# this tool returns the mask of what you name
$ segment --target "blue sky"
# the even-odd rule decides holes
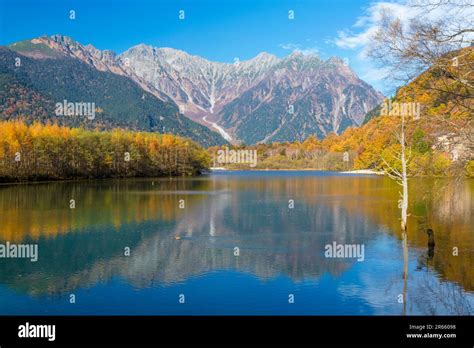
[[[376,70],[360,55],[360,49],[337,41],[346,37],[346,32],[352,35],[354,30],[361,30],[361,21],[374,3],[367,0],[92,0],[0,0],[0,44],[4,45],[42,35],[62,34],[67,35],[84,44],[90,43],[100,49],[110,49],[119,53],[132,46],[143,43],[159,47],[174,47],[215,61],[233,62],[236,57],[244,61],[264,51],[283,57],[295,49],[318,53],[324,60],[333,55],[348,59],[351,67],[365,80],[380,90],[386,91]],[[69,10],[76,11],[76,20],[69,19]],[[185,10],[185,20],[179,20],[179,10]],[[294,20],[288,18],[290,10],[294,11]]]

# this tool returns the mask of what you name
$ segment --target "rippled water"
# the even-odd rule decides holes
[[[474,307],[474,251],[473,204],[474,182],[427,179],[410,180],[409,273],[405,290],[403,276],[403,259],[399,228],[398,185],[385,177],[317,172],[264,171],[260,172],[223,172],[195,178],[115,180],[0,186],[0,243],[38,243],[39,259],[36,263],[23,259],[0,259],[0,314],[324,314],[472,314]],[[364,260],[359,262],[354,258],[325,258],[325,245],[333,243],[364,245]],[[435,230],[436,247],[430,250],[427,246],[426,228]],[[399,295],[405,296],[406,304],[399,303]],[[70,209],[70,199],[75,200],[75,209]],[[71,294],[75,295],[75,304],[70,303]],[[186,303],[178,303],[182,293]],[[294,209],[289,208],[290,199],[294,201]],[[130,248],[130,256],[125,255],[125,248]],[[289,303],[290,294],[294,296],[294,303]]]

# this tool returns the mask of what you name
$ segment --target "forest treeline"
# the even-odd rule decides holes
[[[211,157],[212,166],[233,169],[308,169],[343,171],[365,169],[380,171],[386,170],[388,165],[399,169],[400,164],[395,154],[400,147],[391,131],[397,128],[399,120],[390,116],[380,116],[373,119],[365,125],[359,128],[350,128],[340,135],[331,134],[321,141],[312,135],[303,142],[292,142],[235,146],[229,149],[233,150],[256,151],[257,157],[257,165],[253,168],[247,163],[219,163],[219,150],[225,151],[226,146],[207,148]],[[427,125],[433,125],[433,120],[423,122],[412,120],[408,123],[407,136],[407,144],[409,152],[408,172],[410,176],[461,176],[474,177],[474,160],[467,158],[453,159],[451,154],[436,146],[436,139],[427,131]]]
[[[63,179],[89,178],[134,177],[193,175],[208,167],[210,162],[208,153],[193,141],[173,135],[142,132],[135,132],[117,129],[110,131],[93,131],[80,128],[71,128],[50,124],[44,125],[39,123],[27,124],[20,120],[0,122],[0,181],[56,180]]]
[[[219,154],[226,150],[226,146],[213,146],[208,149],[213,167],[224,167],[230,169],[305,169],[328,170],[350,170],[354,168],[354,161],[356,154],[354,151],[331,151],[326,145],[325,141],[318,140],[315,136],[311,136],[302,142],[277,142],[266,144],[263,143],[251,146],[244,145],[229,147],[228,150],[256,151],[257,158],[257,162],[254,168],[244,161],[232,163],[232,159],[227,163],[220,161],[221,157]]]
[[[261,144],[250,146],[236,146],[229,149],[251,151],[256,150],[257,156],[257,165],[253,168],[247,163],[219,163],[219,150],[225,150],[225,146],[219,147],[215,146],[208,149],[213,167],[224,167],[228,169],[305,169],[342,171],[365,169],[370,169],[378,171],[384,171],[387,164],[396,168],[400,166],[395,154],[400,145],[395,142],[392,135],[386,129],[395,129],[397,121],[390,117],[377,117],[362,129],[351,128],[339,136],[333,134],[322,140],[312,136],[301,142]],[[409,176],[461,176],[474,177],[474,159],[454,161],[449,153],[433,148],[431,136],[430,138],[422,128],[413,123],[409,129],[408,144],[410,148],[410,160],[408,166]]]

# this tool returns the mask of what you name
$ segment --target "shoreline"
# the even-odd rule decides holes
[[[341,173],[348,174],[359,174],[376,175],[385,175],[385,173],[381,171],[377,171],[369,169],[361,169],[361,170],[343,171],[339,172]]]
[[[181,176],[143,176],[121,177],[108,177],[86,178],[74,178],[56,179],[34,180],[10,181],[0,181],[0,186],[17,185],[43,184],[50,183],[67,183],[84,182],[116,180],[118,181],[131,179],[158,180],[169,180],[185,178],[194,178],[206,173],[202,173],[198,174]]]
[[[314,171],[317,172],[329,172],[338,174],[357,175],[368,175],[385,176],[384,172],[367,169],[354,170],[348,171],[326,170],[312,168],[292,169],[271,168],[265,169],[255,169],[251,168],[239,169],[230,169],[222,167],[212,167],[207,170],[204,170],[199,173],[193,175],[177,176],[143,176],[121,177],[108,177],[86,178],[74,178],[56,179],[34,180],[8,181],[0,180],[0,186],[41,184],[50,183],[62,183],[66,182],[70,183],[75,182],[105,181],[110,180],[119,180],[117,181],[132,179],[156,179],[157,181],[162,180],[170,180],[186,178],[194,178],[215,173],[226,171],[231,172],[244,171],[253,172],[251,171],[262,172],[269,171],[280,172],[284,171],[293,172],[301,171],[300,172]],[[432,177],[435,178],[443,178],[447,179],[450,177]],[[426,177],[431,178],[428,176],[420,176],[420,178]]]
[[[227,171],[312,171],[327,172],[331,172],[345,174],[352,174],[357,175],[355,174],[378,175],[386,175],[382,172],[376,171],[368,169],[356,170],[348,171],[328,170],[312,168],[297,168],[299,169],[291,168],[289,169],[275,168],[260,169],[262,168],[255,169],[253,168],[239,169],[230,169],[222,167],[210,167],[210,173],[214,172]]]

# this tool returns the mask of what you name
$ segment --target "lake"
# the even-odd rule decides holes
[[[399,186],[387,177],[311,171],[222,171],[198,177],[83,181],[44,183],[0,186],[0,243],[38,245],[38,260],[0,258],[0,315],[350,315],[457,315],[472,314],[474,309],[474,180],[410,179],[408,235],[409,269],[406,285],[403,276],[403,259],[398,206]],[[327,245],[356,245],[363,248],[363,257],[327,257]],[[434,229],[436,246],[429,249],[426,228]]]

